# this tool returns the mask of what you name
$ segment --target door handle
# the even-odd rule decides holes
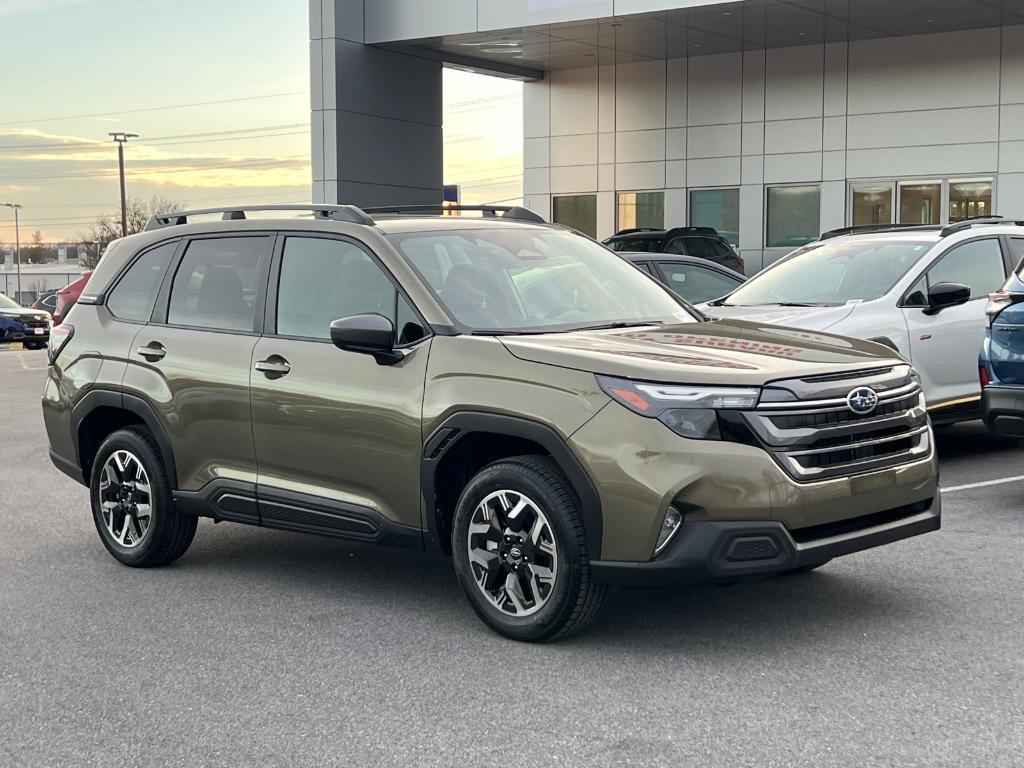
[[[148,361],[153,362],[162,359],[166,354],[166,349],[158,342],[152,342],[146,346],[141,346],[136,349],[136,353],[144,358]]]
[[[272,356],[255,364],[255,370],[262,372],[268,378],[274,379],[282,377],[290,372],[291,367],[287,360],[277,355]]]

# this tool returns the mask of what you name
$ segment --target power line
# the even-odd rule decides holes
[[[0,122],[0,126],[33,123],[51,122],[56,121],[141,113],[233,103],[288,97],[298,95],[308,95],[308,91],[295,91],[282,93],[214,100],[210,101],[158,106],[115,111],[108,111],[95,113],[17,120]]]
[[[303,159],[308,161],[308,155],[297,155],[279,158],[256,159],[249,161],[239,161],[231,163],[216,163],[205,165],[200,165],[189,163],[171,168],[156,168],[152,169],[136,168],[128,171],[129,176],[136,177],[147,175],[243,169],[267,166],[271,167],[288,165],[288,161]],[[110,169],[103,170],[91,173],[15,176],[6,176],[3,180],[42,180],[87,178],[101,180],[107,180],[116,178],[116,172]]]
[[[148,145],[159,146],[164,142],[187,143],[179,140],[234,136],[240,134],[248,134],[304,128],[305,132],[309,133],[309,123],[285,124],[200,133],[160,136],[136,142],[140,146]],[[77,151],[95,149],[106,149],[108,144],[97,141],[79,140],[78,144],[70,144],[66,142],[58,143],[12,146],[0,146],[0,152],[14,152],[36,150],[66,150]]]

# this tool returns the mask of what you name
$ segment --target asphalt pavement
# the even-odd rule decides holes
[[[202,520],[190,552],[169,568],[136,571],[119,565],[103,549],[89,513],[87,491],[50,466],[38,400],[45,369],[45,352],[0,351],[0,766],[19,766],[734,766],[923,766],[1023,766],[1024,754],[1024,480],[977,485],[1024,475],[1024,451],[1015,442],[995,439],[974,422],[939,433],[945,515],[941,532],[837,560],[816,573],[737,586],[671,591],[616,590],[592,629],[561,644],[534,646],[503,640],[482,625],[465,602],[447,561],[414,553]]]

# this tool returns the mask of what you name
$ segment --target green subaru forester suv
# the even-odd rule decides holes
[[[737,321],[710,321],[650,277],[598,244],[520,208],[446,211],[433,207],[374,209],[323,205],[252,208],[159,215],[145,232],[111,243],[71,315],[52,332],[43,409],[54,464],[90,489],[92,512],[102,543],[119,562],[138,567],[169,564],[188,550],[200,517],[438,552],[449,556],[470,604],[486,625],[511,638],[544,642],[578,631],[595,617],[609,584],[672,585],[729,582],[818,567],[832,558],[938,529],[940,505],[933,437],[916,373],[887,346],[832,335]]]

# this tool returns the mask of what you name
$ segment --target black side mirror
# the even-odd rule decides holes
[[[928,298],[929,305],[924,314],[934,315],[947,308],[964,304],[971,299],[971,287],[958,283],[945,282],[935,284],[929,289]]]
[[[403,359],[404,354],[395,350],[395,325],[389,318],[377,313],[370,313],[350,316],[333,321],[330,326],[331,341],[339,348],[348,351],[372,355],[380,365],[391,365]]]

